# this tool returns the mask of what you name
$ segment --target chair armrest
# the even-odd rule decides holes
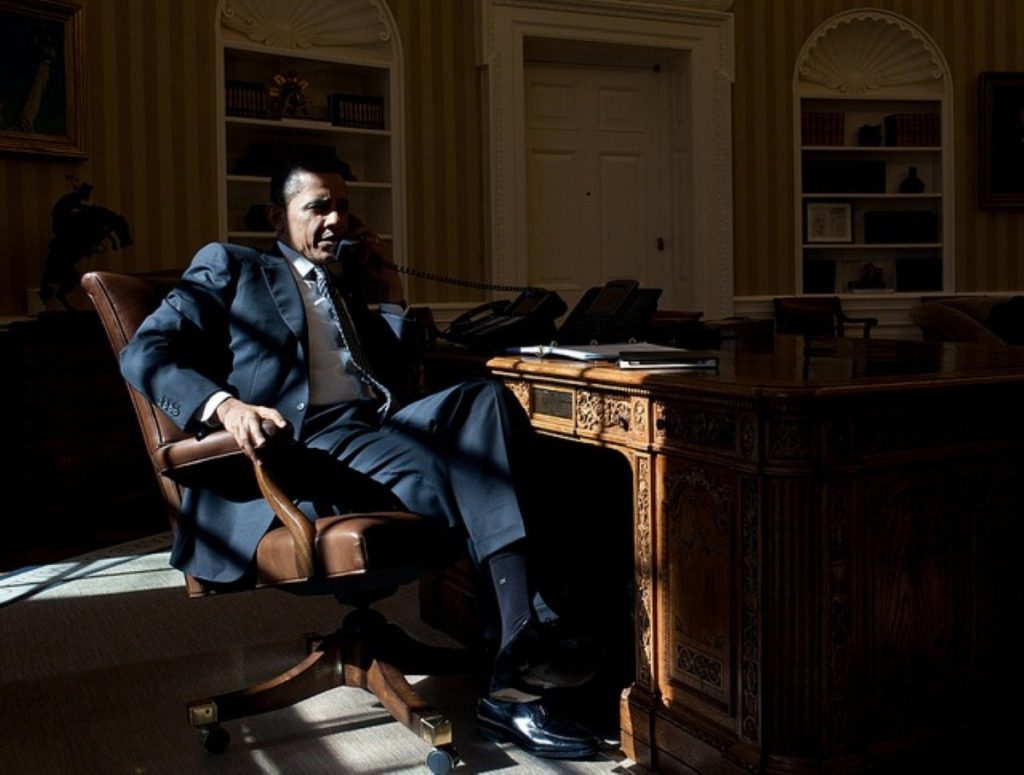
[[[870,330],[878,325],[878,319],[874,317],[856,317],[846,316],[844,313],[843,318],[844,324],[863,325],[863,338],[870,338]]]
[[[956,306],[940,301],[919,303],[911,311],[911,319],[921,330],[926,339],[944,341],[965,342],[993,346],[1005,346],[1005,342],[989,329],[978,319],[971,314]]]
[[[278,483],[267,465],[253,465],[254,472],[261,492],[279,520],[291,535],[295,549],[295,563],[297,573],[306,579],[315,575],[317,566],[315,549],[316,529],[312,522],[297,508]]]
[[[152,459],[159,474],[174,479],[177,472],[215,460],[243,454],[232,435],[223,429],[201,438],[191,437],[162,445],[153,452]]]
[[[316,528],[294,504],[272,474],[272,465],[252,465],[259,489],[281,523],[288,531],[294,542],[296,572],[307,579],[316,573],[315,550]],[[244,455],[233,436],[225,430],[219,430],[201,438],[192,437],[163,445],[153,453],[154,464],[161,475],[173,479],[183,473],[214,461]],[[274,435],[278,430],[265,428],[269,435]]]

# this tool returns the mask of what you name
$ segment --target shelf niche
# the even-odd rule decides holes
[[[912,22],[891,12],[862,9],[831,16],[807,39],[797,59],[793,80],[796,279],[798,293],[850,294],[951,292],[954,283],[953,236],[952,80],[944,56],[929,36]],[[823,203],[849,207],[849,239],[828,244],[809,236],[807,210],[817,213]]]
[[[346,165],[351,208],[391,242],[393,253],[400,261],[405,252],[402,47],[394,19],[385,4],[372,0],[221,0],[217,16],[219,106],[218,136],[219,206],[221,239],[269,248],[273,238],[259,218],[268,198],[271,156],[293,146],[310,145],[332,150]],[[281,87],[274,77],[292,75],[306,84],[301,109],[283,112],[270,90]]]

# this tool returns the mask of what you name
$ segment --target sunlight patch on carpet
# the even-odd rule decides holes
[[[103,549],[61,562],[25,568],[5,574],[0,579],[0,606],[32,598],[47,599],[101,595],[184,586],[184,578],[181,572],[170,567],[168,562],[171,537],[169,532]]]

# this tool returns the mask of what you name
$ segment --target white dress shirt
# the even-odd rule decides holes
[[[277,242],[281,253],[288,260],[297,279],[308,323],[310,406],[318,406],[358,400],[372,400],[376,393],[359,378],[357,369],[351,364],[349,350],[342,344],[340,334],[326,306],[327,302],[317,291],[313,262],[283,243]],[[218,406],[232,395],[226,391],[217,391],[206,401],[200,419],[207,424],[217,424],[215,413]],[[385,319],[396,331],[404,312],[400,304],[382,303],[379,309]]]

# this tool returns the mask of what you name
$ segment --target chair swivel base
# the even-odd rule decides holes
[[[284,708],[333,688],[344,686],[361,688],[373,694],[393,717],[434,748],[427,756],[426,764],[432,773],[447,773],[459,760],[452,742],[451,723],[420,697],[395,665],[414,643],[418,649],[424,649],[394,625],[389,625],[374,611],[359,609],[349,614],[339,630],[324,638],[309,636],[309,653],[301,662],[278,676],[248,688],[188,703],[187,710],[190,723],[199,733],[204,749],[213,754],[224,752],[230,741],[230,736],[220,723]],[[458,649],[435,649],[436,652],[462,652]]]

